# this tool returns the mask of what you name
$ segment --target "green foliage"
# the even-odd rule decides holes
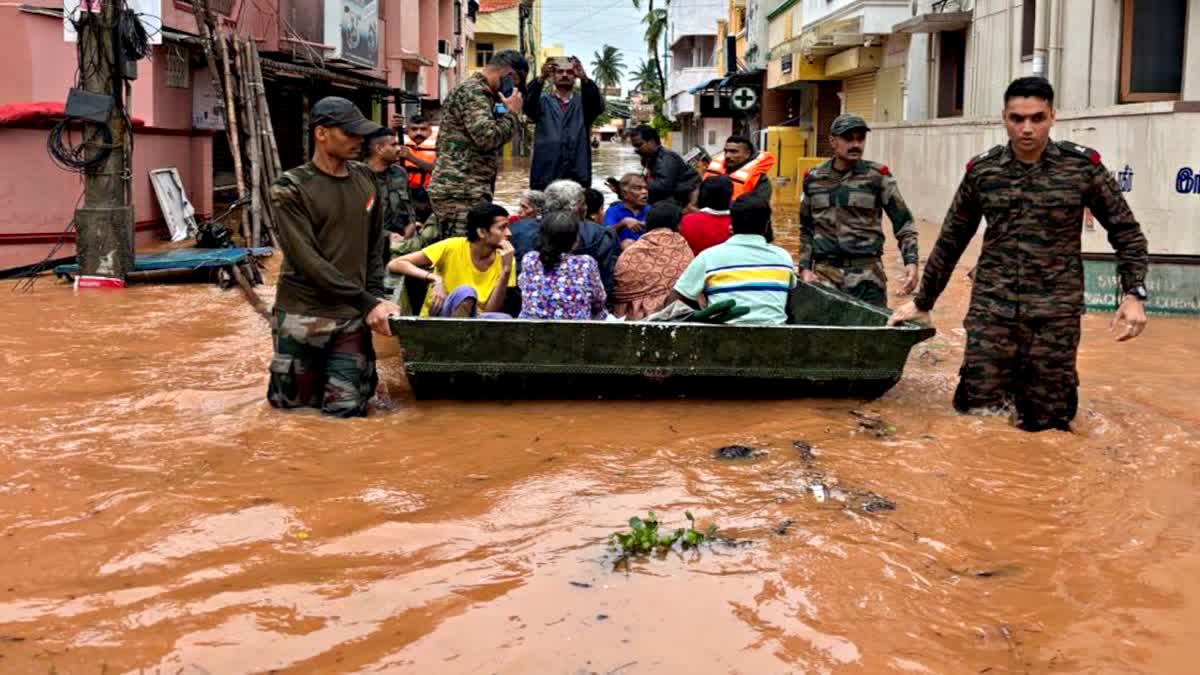
[[[631,81],[635,90],[652,101],[656,98],[661,100],[660,82],[658,81],[654,58],[650,60],[642,60],[638,67],[631,74]]]
[[[678,543],[682,549],[694,549],[713,537],[717,530],[716,525],[712,525],[704,532],[696,530],[694,516],[689,512],[684,512],[689,524],[687,528],[679,528],[673,531],[660,531],[660,523],[652,510],[645,519],[633,517],[629,520],[631,531],[615,533],[612,537],[613,546],[621,552],[623,558],[636,555],[645,555],[657,552],[664,553],[670,550]]]
[[[600,51],[594,53],[592,64],[593,70],[592,77],[601,89],[619,86],[626,67],[623,61],[623,54],[615,47],[605,44]]]

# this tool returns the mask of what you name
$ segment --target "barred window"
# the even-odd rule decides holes
[[[167,87],[187,89],[191,87],[191,70],[188,51],[177,45],[168,45],[166,49],[166,83]]]

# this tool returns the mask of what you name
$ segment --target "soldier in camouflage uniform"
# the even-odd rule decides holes
[[[394,303],[382,300],[386,238],[383,226],[383,209],[372,170],[367,165],[350,160],[358,156],[364,137],[379,132],[380,126],[366,119],[353,103],[341,97],[327,97],[317,102],[310,115],[315,151],[311,161],[284,173],[270,188],[283,259],[272,320],[274,354],[269,369],[268,401],[276,408],[317,407],[324,413],[340,417],[363,416],[378,383],[371,331],[390,336],[388,316],[400,312]]]
[[[401,160],[401,146],[395,132],[390,129],[382,129],[366,141],[366,162],[375,175],[378,192],[383,208],[384,227],[386,231],[404,236],[411,234],[410,225],[415,229],[418,225],[410,194],[409,178]]]
[[[892,223],[906,269],[906,276],[901,288],[901,293],[911,293],[917,282],[918,246],[917,233],[913,219],[887,166],[862,159],[863,148],[869,128],[861,117],[845,114],[835,119],[831,127],[832,159],[806,172],[803,182],[803,200],[801,205],[799,265],[804,282],[829,284],[862,300],[881,307],[887,307],[886,276],[881,259],[884,241],[880,212],[886,212]]]
[[[443,104],[437,147],[437,158],[428,191],[443,237],[465,236],[467,232],[466,213],[477,204],[491,201],[497,174],[501,164],[501,151],[520,122],[523,97],[519,90],[528,72],[528,64],[519,51],[505,50],[496,54],[482,71],[473,74],[447,96]]]
[[[1112,325],[1127,324],[1118,341],[1136,337],[1146,326],[1144,281],[1148,262],[1146,238],[1097,151],[1069,142],[1054,142],[1048,137],[1055,118],[1052,87],[1044,78],[1019,78],[1005,92],[1004,120],[1010,139],[1009,145],[995,147],[970,161],[926,266],[920,289],[914,300],[895,312],[889,324],[910,320],[926,320],[983,217],[989,222],[976,269],[970,308],[964,322],[968,338],[953,406],[960,412],[1008,412],[1021,428],[1032,431],[1048,429],[1068,430],[1077,408],[1076,356],[1084,307],[1084,282],[1081,248],[1082,213],[1086,207],[1106,229],[1117,256],[1118,271],[1125,294]]]

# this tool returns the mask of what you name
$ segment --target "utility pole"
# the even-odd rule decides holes
[[[134,210],[128,199],[127,148],[127,129],[123,110],[126,104],[116,105],[123,93],[123,83],[117,76],[118,58],[114,41],[114,30],[124,4],[116,0],[100,0],[99,13],[86,11],[87,2],[81,5],[77,38],[80,42],[82,87],[87,91],[112,97],[114,103],[108,124],[112,133],[111,152],[103,163],[85,175],[85,192],[83,206],[75,211],[75,223],[77,234],[77,255],[82,275],[109,277],[123,280],[133,267],[134,249]],[[88,158],[97,157],[103,150],[102,141],[97,133],[84,127]]]

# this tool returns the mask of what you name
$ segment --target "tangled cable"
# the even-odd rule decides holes
[[[108,159],[114,146],[112,130],[109,125],[85,120],[67,117],[56,123],[50,132],[47,141],[47,151],[56,165],[65,170],[82,173],[92,173]],[[82,128],[80,142],[76,144],[71,140],[71,126],[77,122]],[[96,151],[89,159],[87,153],[90,148]]]
[[[137,12],[127,7],[121,11],[117,22],[116,31],[117,43],[127,59],[132,61],[136,61],[148,56],[150,51],[150,38]]]

